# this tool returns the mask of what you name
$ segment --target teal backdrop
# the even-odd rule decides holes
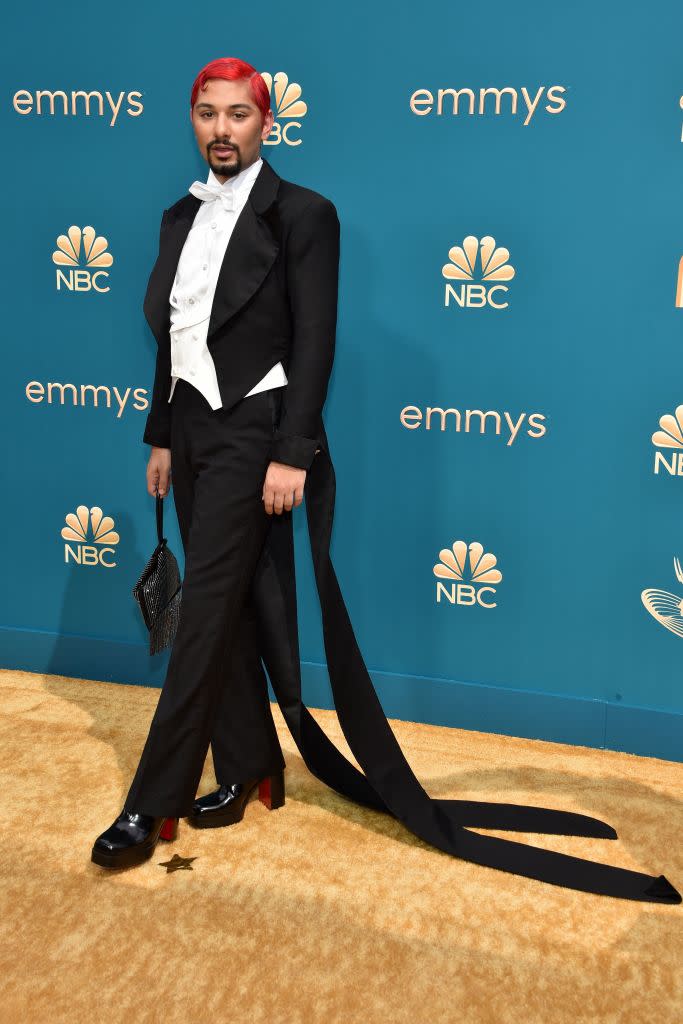
[[[683,9],[677,0],[659,0],[642,7],[618,3],[442,5],[425,9],[404,2],[211,5],[210,10],[169,1],[130,8],[56,6],[42,2],[9,12],[2,65],[4,296],[2,604],[0,610],[2,667],[153,686],[162,684],[169,652],[149,658],[146,631],[130,591],[155,543],[154,504],[144,485],[149,448],[141,440],[153,378],[155,342],[142,313],[142,300],[156,253],[161,212],[207,175],[189,121],[189,93],[196,72],[213,57],[238,55],[272,77],[277,130],[261,151],[281,176],[321,192],[336,204],[342,228],[337,352],[324,415],[338,482],[332,555],[357,638],[388,716],[622,750],[680,761],[683,755],[681,579],[683,462],[683,305],[678,276],[683,247]],[[332,707],[303,506],[295,514],[304,698],[311,706]],[[112,265],[58,265],[52,258],[70,227],[92,227]],[[79,507],[102,509],[117,540],[65,539],[62,532]],[[182,566],[182,549],[173,506],[166,503],[166,535]],[[435,568],[456,544],[450,576],[437,577]],[[474,263],[449,279],[467,249]]]

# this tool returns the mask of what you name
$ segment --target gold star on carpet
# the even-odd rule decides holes
[[[174,854],[173,858],[169,861],[165,862],[159,862],[160,866],[165,866],[168,873],[178,870],[193,870],[191,863],[196,857],[183,858],[177,854]]]

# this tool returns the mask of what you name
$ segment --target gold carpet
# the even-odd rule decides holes
[[[399,1024],[504,1024],[508,1022],[658,1024],[683,1020],[683,906],[646,904],[579,893],[458,860],[428,846],[389,816],[367,810],[336,794],[308,772],[278,709],[272,706],[286,761],[286,805],[271,813],[257,799],[249,803],[243,822],[227,828],[196,831],[181,818],[175,843],[159,843],[150,862],[113,874],[89,862],[92,842],[117,817],[137,763],[159,694],[157,689],[8,670],[0,672],[1,913],[0,1016],[4,1024],[121,1024],[210,1024]],[[405,754],[430,795],[535,804],[588,813],[609,822],[620,833],[617,841],[488,833],[667,877],[680,891],[683,887],[682,811],[683,764],[619,753],[390,720]],[[313,711],[318,723],[352,761],[334,712]],[[169,872],[161,864],[174,854],[193,859],[190,869]],[[209,756],[199,793],[216,788]]]

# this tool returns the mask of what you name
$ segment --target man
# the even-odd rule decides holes
[[[280,708],[310,771],[338,792],[366,806],[390,813],[435,847],[480,864],[569,887],[645,901],[681,902],[668,881],[470,832],[465,826],[615,838],[610,826],[587,816],[542,808],[430,798],[412,772],[385,717],[360,654],[329,555],[336,481],[322,418],[335,347],[340,228],[335,206],[319,193],[280,178],[258,151],[274,124],[266,83],[251,65],[231,58],[211,62],[198,74],[191,93],[191,119],[200,152],[209,165],[209,177],[163,213],[158,258],[149,280],[144,310],[158,344],[152,400],[143,438],[152,448],[147,470],[148,493],[166,495],[172,486],[186,556],[179,624],[160,697],[142,755],[120,816],[95,842],[91,859],[104,867],[126,867],[148,859],[160,838],[174,839],[180,815],[199,827],[235,824],[255,787],[270,808],[284,803],[283,759],[271,715],[261,658],[265,662]],[[330,679],[342,730],[364,772],[358,771],[327,738],[301,701],[291,512],[302,503],[305,487],[307,520]],[[210,744],[220,789],[197,800],[196,791]]]

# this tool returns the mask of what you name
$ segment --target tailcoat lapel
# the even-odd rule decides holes
[[[279,243],[270,231],[268,210],[275,201],[280,178],[264,158],[263,163],[233,229],[220,269],[210,316],[207,340],[244,306],[263,282],[279,252]],[[180,256],[201,201],[190,192],[171,208],[161,233],[159,254],[150,276],[143,305],[145,315],[159,345],[165,344],[170,324],[169,298]]]

